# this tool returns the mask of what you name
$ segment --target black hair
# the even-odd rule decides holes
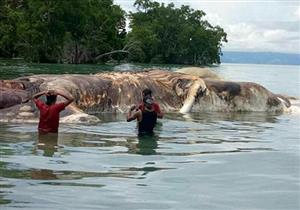
[[[144,89],[142,92],[143,96],[149,96],[147,95],[152,96],[152,90],[148,88]]]
[[[56,102],[57,96],[55,95],[47,95],[46,98],[46,104],[49,105],[54,104]]]

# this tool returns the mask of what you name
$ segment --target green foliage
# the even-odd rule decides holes
[[[203,19],[205,12],[198,10],[194,10],[186,6],[181,6],[181,8],[175,8],[173,3],[167,5],[147,0],[136,0],[134,5],[138,11],[129,15],[131,22],[130,26],[132,30],[128,35],[127,42],[140,42],[139,49],[141,56],[136,55],[130,59],[137,62],[174,63],[179,63],[205,65],[215,63],[220,63],[220,58],[222,42],[227,42],[226,38],[226,34],[222,28],[218,26],[213,26]]]
[[[124,34],[125,28],[125,12],[118,6],[114,5],[112,0],[34,0],[2,0],[0,3],[0,57],[15,57],[19,56],[34,62],[65,62],[72,63],[95,62],[95,57],[100,54],[112,50],[123,48],[125,38]]]
[[[17,38],[16,26],[16,22],[20,19],[20,14],[16,9],[17,6],[18,8],[18,3],[7,5],[7,1],[6,0],[4,1],[0,1],[0,56],[7,57],[14,57],[16,54],[16,46],[14,43]]]
[[[139,62],[193,64],[203,65],[220,62],[222,42],[227,42],[224,30],[218,26],[213,26],[203,19],[205,13],[200,10],[193,10],[187,6],[175,7],[172,3],[167,5],[149,0],[136,0],[134,4],[138,11],[129,15],[131,31],[128,35],[125,30],[125,12],[118,6],[113,4],[113,0],[0,0],[0,57],[12,58],[17,57],[22,57],[31,62],[90,63],[101,61],[128,59],[130,61]]]

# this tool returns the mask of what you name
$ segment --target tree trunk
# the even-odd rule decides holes
[[[75,44],[75,53],[74,57],[75,55],[74,62],[76,64],[78,64],[78,46],[76,41]]]

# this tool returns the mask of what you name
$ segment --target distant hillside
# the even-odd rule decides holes
[[[267,52],[241,52],[225,51],[221,57],[221,62],[224,63],[239,63],[260,64],[272,64],[291,65],[300,65],[300,54],[275,53]]]

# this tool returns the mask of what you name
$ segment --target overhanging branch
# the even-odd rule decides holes
[[[115,50],[113,51],[99,55],[94,59],[97,60],[98,60],[102,58],[103,57],[114,54],[119,53],[125,53],[129,54],[129,51],[125,50]]]

